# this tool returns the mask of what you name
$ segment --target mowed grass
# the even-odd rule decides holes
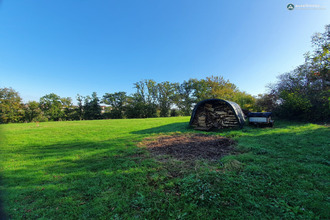
[[[208,133],[212,135],[221,135],[235,139],[237,143],[236,147],[240,154],[227,156],[215,162],[199,161],[189,164],[179,161],[169,159],[165,162],[160,162],[151,156],[146,149],[136,146],[146,137],[175,133],[198,132],[188,128],[189,117],[170,118],[58,122],[41,123],[38,127],[35,123],[1,125],[0,169],[2,177],[1,189],[5,210],[10,219],[89,219],[93,218],[106,219],[222,219],[226,218],[237,219],[329,219],[329,159],[330,129],[326,126],[299,123],[277,122],[274,128],[254,128],[246,126],[243,130],[230,130]]]

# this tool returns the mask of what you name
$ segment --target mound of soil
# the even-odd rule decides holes
[[[224,137],[218,136],[213,136],[201,134],[183,134],[185,135],[162,136],[155,139],[146,139],[143,144],[153,155],[168,155],[174,158],[181,160],[192,160],[201,159],[216,160],[235,151],[233,146],[235,142],[232,140]]]

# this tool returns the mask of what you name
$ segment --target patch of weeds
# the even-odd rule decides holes
[[[279,200],[274,199],[271,203],[271,205],[277,212],[281,213],[280,215],[284,217],[282,218],[289,219],[295,219],[299,218],[300,219],[308,217],[309,218],[315,218],[314,214],[310,211],[306,210],[304,207],[298,206],[292,206],[282,199],[277,199]]]
[[[180,191],[182,199],[186,200],[188,202],[197,206],[208,206],[212,204],[217,203],[220,201],[220,196],[219,192],[212,184],[211,178],[205,178],[205,176],[204,176],[200,178],[195,175],[191,175],[181,180],[178,184]]]
[[[230,160],[224,163],[223,166],[224,170],[226,171],[239,172],[243,170],[243,164],[237,160],[233,159],[234,160]]]

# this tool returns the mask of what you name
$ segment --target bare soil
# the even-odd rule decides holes
[[[201,134],[181,134],[183,135],[160,136],[155,139],[150,138],[146,139],[142,144],[144,146],[155,156],[162,155],[167,155],[179,160],[184,160],[182,161],[190,160],[190,161],[199,159],[216,160],[226,155],[231,154],[236,152],[233,146],[236,143],[231,139],[219,136],[213,136]]]

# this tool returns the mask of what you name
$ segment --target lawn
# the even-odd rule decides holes
[[[8,216],[12,219],[89,219],[94,218],[111,219],[215,219],[329,219],[329,180],[330,128],[323,125],[283,122],[277,122],[274,128],[253,128],[246,125],[243,130],[228,130],[206,134],[227,136],[235,140],[237,153],[215,161],[202,160],[191,163],[169,158],[166,162],[157,160],[145,148],[137,147],[144,138],[159,135],[198,132],[187,128],[189,117],[174,117],[169,118],[56,122],[20,124],[0,125],[1,135],[0,162],[2,199]]]

